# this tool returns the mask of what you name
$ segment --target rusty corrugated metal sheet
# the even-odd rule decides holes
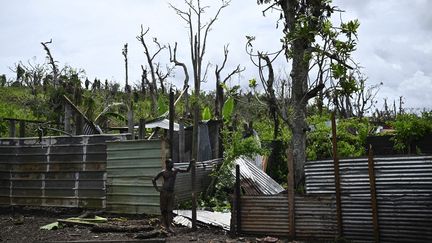
[[[289,232],[288,207],[288,199],[286,195],[261,195],[247,196],[245,195],[241,197],[241,232],[246,234],[269,235],[287,236]],[[235,225],[236,218],[234,215],[232,219]],[[232,214],[236,215],[235,209]]]
[[[374,158],[376,181],[376,188],[380,234],[382,242],[432,242],[432,156],[413,156],[411,157],[398,157]],[[372,216],[367,159],[364,159],[346,159],[340,160],[341,189],[342,195],[342,209],[344,236],[348,239],[360,242],[373,242]],[[326,193],[334,193],[333,160],[324,160],[322,161],[308,161],[305,166],[306,180],[306,192],[311,195],[318,195]]]
[[[336,226],[336,215],[335,198],[330,196],[295,196],[295,223],[296,237],[299,239],[305,239],[309,240],[313,239],[320,240],[328,240],[335,239],[337,227]]]
[[[241,183],[242,188],[245,190],[246,194],[251,195],[271,195],[281,193],[285,189],[275,181],[263,171],[256,166],[253,161],[247,158],[243,157],[238,157],[233,163],[240,165]],[[235,177],[234,169],[232,172]]]
[[[241,232],[246,234],[284,236],[289,235],[288,195],[280,195],[261,195],[247,196],[245,195],[241,197]],[[295,207],[296,211],[295,216],[296,235],[298,239],[313,240],[331,240],[335,238],[336,224],[335,213],[334,198],[330,196],[296,196],[295,201]],[[234,225],[236,222],[235,211],[234,209],[232,218]]]

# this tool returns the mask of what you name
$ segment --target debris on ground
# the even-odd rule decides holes
[[[62,226],[62,225],[58,223],[60,222],[53,222],[55,223],[51,223],[40,227],[40,229],[45,230],[55,230],[61,228]]]
[[[94,225],[91,229],[91,231],[96,233],[117,232],[126,232],[133,233],[145,231],[151,231],[155,228],[149,225],[127,225],[103,223],[104,224],[98,224]]]
[[[204,210],[197,210],[197,221],[203,224],[213,226],[219,227],[225,230],[230,230],[231,213],[217,212],[212,212]],[[191,228],[192,224],[191,222],[192,214],[192,210],[175,210],[174,213],[177,214],[173,221],[176,224],[185,226]]]
[[[258,241],[256,242],[270,243],[274,243],[279,242],[279,239],[275,237],[268,236],[264,238],[259,238],[255,239]]]

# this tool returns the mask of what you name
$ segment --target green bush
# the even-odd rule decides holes
[[[349,119],[338,119],[337,124],[338,152],[339,157],[356,157],[365,155],[365,141],[372,127],[366,118],[351,118]],[[309,117],[309,124],[313,127],[312,131],[308,133],[307,144],[307,156],[308,160],[314,160],[330,158],[332,157],[332,148],[330,115],[321,116],[316,115]]]
[[[431,112],[424,112],[421,117],[414,114],[402,114],[397,116],[394,122],[390,123],[395,130],[394,144],[394,148],[398,151],[411,153],[410,146],[413,142],[417,141],[427,134],[432,132],[432,117]]]

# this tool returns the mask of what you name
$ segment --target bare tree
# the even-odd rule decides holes
[[[175,42],[174,49],[171,49],[171,46],[169,46],[170,58],[170,62],[174,63],[175,66],[179,66],[182,67],[183,71],[185,76],[183,84],[184,100],[184,104],[185,108],[184,111],[184,115],[187,115],[189,112],[189,100],[187,91],[189,87],[189,75],[186,64],[177,60],[177,42]]]
[[[43,81],[46,77],[46,73],[47,69],[46,64],[41,64],[33,63],[29,60],[26,65],[20,61],[19,63],[14,65],[14,67],[9,69],[13,72],[16,73],[17,79],[15,80],[21,84],[19,85],[25,85],[30,88],[31,88],[33,96],[37,94],[37,86],[41,85]]]
[[[356,117],[364,117],[365,113],[372,110],[376,103],[376,96],[379,90],[382,83],[370,86],[366,86],[366,81],[367,79],[360,75],[357,78],[351,75],[350,80],[350,85],[337,86],[332,89],[328,91],[329,100],[332,105],[339,115],[345,118]]]
[[[128,51],[128,43],[124,44],[124,47],[122,51],[122,55],[124,56],[125,68],[125,91],[126,93],[130,93],[131,91],[131,87],[129,86],[128,79],[128,55],[127,57]]]
[[[229,5],[230,1],[222,0],[220,6],[213,17],[211,17],[208,21],[204,23],[203,16],[209,6],[201,6],[201,0],[186,0],[187,9],[185,10],[178,8],[171,4],[170,5],[181,19],[183,19],[188,27],[190,52],[192,64],[194,84],[194,91],[196,98],[193,105],[194,111],[193,143],[192,150],[192,158],[197,159],[198,127],[200,119],[200,109],[199,98],[201,83],[205,78],[205,70],[203,75],[202,68],[203,58],[206,50],[207,38],[211,28],[219,16],[222,10]]]
[[[49,40],[51,41],[45,42],[41,42],[42,45],[47,54],[47,57],[48,61],[51,66],[53,75],[53,85],[55,89],[57,84],[59,84],[59,73],[60,73],[55,61],[51,53],[49,47],[48,49],[48,44],[50,44],[52,43],[52,39]]]
[[[158,41],[157,38],[153,38],[153,42],[156,47],[156,51],[152,54],[146,42],[145,38],[148,33],[150,29],[148,28],[144,31],[142,24],[141,29],[140,35],[137,36],[137,40],[141,43],[144,49],[144,53],[146,57],[147,62],[147,66],[141,66],[143,71],[142,78],[149,87],[149,93],[151,98],[152,106],[152,116],[156,115],[157,111],[157,96],[158,98],[157,90],[158,90],[157,86],[157,82],[159,81],[162,94],[166,92],[166,88],[165,87],[164,82],[171,74],[172,69],[167,67],[166,73],[163,73],[160,69],[160,64],[155,61],[156,57],[161,53],[161,51],[167,48],[165,45],[161,45]],[[147,74],[150,74],[150,80],[148,80]]]
[[[215,69],[216,85],[216,91],[215,108],[214,115],[218,120],[222,119],[222,110],[224,102],[224,93],[223,91],[227,81],[231,79],[233,75],[238,74],[239,74],[245,70],[245,69],[240,67],[240,65],[236,65],[238,66],[233,70],[224,78],[221,77],[221,73],[225,67],[228,57],[229,52],[228,47],[228,45],[224,45],[224,59],[221,66],[217,65],[216,65]]]

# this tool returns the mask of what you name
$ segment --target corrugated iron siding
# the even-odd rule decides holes
[[[288,235],[289,231],[288,204],[288,199],[287,195],[261,195],[247,196],[245,195],[241,197],[241,229],[242,233],[246,233],[262,235]],[[232,219],[236,219],[235,210]]]
[[[250,195],[272,195],[277,194],[285,190],[284,188],[275,181],[262,170],[253,163],[251,159],[244,157],[238,157],[234,162],[234,164],[238,164],[240,166],[241,184],[242,188],[245,192],[245,194]],[[235,175],[235,170],[231,170],[234,177]]]
[[[301,239],[306,239],[310,240],[312,239],[321,240],[325,239],[330,240],[335,239],[336,233],[336,215],[335,198],[330,196],[295,196],[295,224],[296,238]]]
[[[284,194],[279,195],[259,195],[249,196],[243,195],[241,198],[241,232],[247,234],[261,235],[265,236],[269,235],[284,236],[289,236],[289,217],[288,196]],[[336,227],[334,198],[327,196],[312,197],[310,196],[296,196],[295,201],[295,207],[296,213],[295,217],[296,235],[298,239],[308,239],[331,240],[335,238],[335,231]],[[235,225],[236,213],[234,209],[232,219]]]
[[[374,158],[376,181],[376,188],[381,242],[432,242],[432,156],[416,156],[410,157]],[[368,170],[368,163],[366,158],[362,159],[346,159],[340,160],[340,168],[343,224],[344,236],[348,239],[361,242],[373,242],[372,216]],[[305,166],[306,180],[306,192],[310,195],[317,195],[329,193],[334,193],[334,176],[332,159],[321,161],[308,161]]]
[[[101,136],[56,137],[46,137],[40,142],[36,139],[0,139],[0,204],[7,205],[57,206],[64,207],[74,207],[105,208],[105,171],[106,161],[105,142],[111,140],[126,139],[121,136]]]
[[[223,161],[220,159],[211,160],[202,162],[196,162],[196,188],[197,192],[201,192],[205,191],[211,182],[212,178],[210,174],[213,170],[213,169],[217,164]],[[191,199],[191,192],[192,188],[191,179],[191,173],[179,173],[176,178],[175,189],[176,198],[177,202],[180,202]],[[175,167],[185,169],[188,167],[189,163],[175,163]]]
[[[134,141],[128,141],[107,143],[107,200],[106,207],[109,212],[134,214],[139,213],[156,214],[160,214],[159,205],[159,193],[153,187],[151,180],[155,175],[161,171],[164,162],[166,151],[162,151],[164,141],[159,140],[138,140]]]

